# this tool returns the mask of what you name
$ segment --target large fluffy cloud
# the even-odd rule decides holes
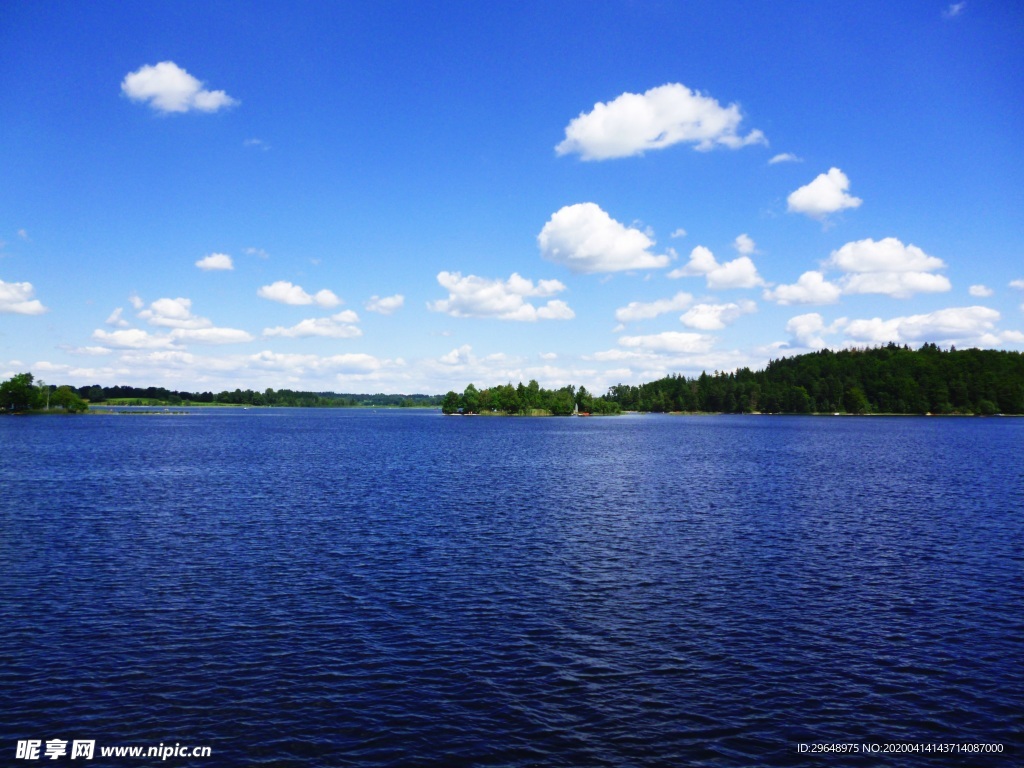
[[[917,293],[950,291],[951,287],[950,281],[944,276],[932,273],[946,266],[942,260],[927,254],[915,245],[904,245],[898,238],[889,237],[878,241],[867,239],[848,243],[832,253],[826,265],[848,273],[840,282],[844,293],[851,294],[871,293],[888,295],[898,298],[905,298]]]
[[[822,316],[817,313],[808,313],[791,318],[786,324],[785,329],[791,336],[797,346],[814,349],[820,349],[827,346],[823,335],[834,333],[847,322],[844,317],[830,324],[826,324]]]
[[[463,276],[458,272],[441,271],[437,276],[438,283],[449,292],[448,298],[427,303],[429,309],[458,317],[492,317],[505,320],[528,321],[574,318],[575,314],[563,300],[552,300],[541,306],[531,304],[526,298],[547,298],[565,290],[565,286],[557,280],[541,280],[536,283],[513,273],[508,280],[482,278],[474,275]]]
[[[782,305],[801,304],[832,304],[838,300],[842,292],[840,287],[825,280],[823,273],[818,271],[808,271],[803,273],[795,284],[777,286],[773,289],[765,289],[764,298]]]
[[[592,273],[666,267],[670,260],[669,256],[652,254],[650,250],[655,244],[649,236],[637,229],[628,227],[615,220],[595,203],[588,202],[566,206],[554,213],[538,235],[538,244],[544,258],[563,265],[578,273]]]
[[[92,337],[106,345],[112,347],[126,349],[156,349],[174,347],[174,340],[166,335],[154,335],[142,329],[124,329],[112,331],[98,329],[93,332]]]
[[[121,92],[134,101],[147,102],[153,110],[164,113],[180,113],[196,110],[204,112],[212,112],[240,103],[221,90],[211,91],[203,88],[203,83],[170,60],[153,65],[146,65],[126,75],[121,84]]]
[[[0,280],[0,313],[10,313],[32,315],[43,314],[49,310],[38,300],[33,298],[34,290],[32,284],[27,282],[9,283]]]
[[[624,93],[609,102],[595,104],[593,110],[572,120],[565,129],[565,139],[555,147],[559,155],[575,153],[585,160],[601,160],[637,155],[649,150],[659,149],[679,143],[690,143],[700,150],[707,150],[717,146],[736,148],[752,144],[766,143],[764,135],[757,129],[741,137],[737,131],[743,116],[735,103],[725,107],[712,97],[693,91],[678,82],[650,89],[642,94]]]
[[[789,212],[802,213],[816,219],[823,219],[830,214],[848,208],[855,208],[861,205],[862,200],[849,194],[849,178],[838,168],[833,167],[827,173],[821,174],[808,184],[799,188],[788,196],[787,200]]]
[[[260,287],[257,292],[258,297],[290,305],[309,305],[314,304],[326,308],[331,308],[343,303],[331,290],[323,289],[312,295],[306,292],[302,287],[287,281],[277,281],[269,285]]]
[[[631,322],[639,320],[651,319],[666,313],[685,309],[693,302],[693,295],[683,292],[678,292],[673,298],[656,300],[652,302],[631,302],[625,307],[618,308],[615,313],[615,319],[621,323]]]
[[[750,288],[764,285],[764,281],[759,275],[753,261],[746,255],[725,263],[719,263],[711,251],[703,246],[697,246],[691,252],[690,259],[687,264],[668,273],[668,278],[675,278],[691,276],[705,276],[709,289]]]

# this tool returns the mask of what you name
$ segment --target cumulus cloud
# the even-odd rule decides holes
[[[849,208],[859,207],[862,203],[862,199],[848,195],[849,181],[847,177],[840,169],[833,167],[827,173],[818,175],[813,181],[790,194],[787,199],[788,211],[804,214],[816,219],[822,220],[830,214]]]
[[[686,229],[680,228],[675,229],[669,236],[674,239],[686,237],[687,233]]]
[[[1009,282],[1009,287],[1024,290],[1024,279],[1016,279]]]
[[[846,324],[846,319],[842,318],[830,324],[826,324],[821,315],[817,313],[808,313],[791,318],[786,324],[785,329],[790,335],[796,346],[811,349],[820,349],[827,346],[823,336],[827,334],[832,334],[836,332]]]
[[[675,332],[669,331],[657,334],[636,336],[621,336],[618,341],[620,345],[631,349],[655,352],[684,353],[695,353],[708,351],[713,345],[713,338],[705,334],[685,332]]]
[[[472,354],[472,349],[470,345],[466,344],[452,350],[439,358],[440,362],[446,365],[452,366],[457,365],[467,365],[475,363],[476,359]]]
[[[992,296],[995,292],[984,285],[979,284],[969,286],[969,293],[972,297],[983,298]]]
[[[9,313],[31,315],[45,314],[48,310],[39,300],[33,298],[34,288],[30,282],[7,283],[0,279],[0,313]]]
[[[942,292],[951,290],[951,282],[944,276],[932,273],[947,266],[942,260],[927,254],[917,246],[904,244],[898,239],[890,237],[877,241],[869,239],[848,243],[832,253],[826,265],[848,273],[839,281],[845,294],[881,294],[899,298],[906,298],[917,293]]]
[[[765,285],[764,281],[759,275],[753,261],[747,256],[741,256],[734,260],[720,264],[710,250],[703,246],[697,246],[691,251],[689,263],[668,273],[669,278],[675,278],[693,276],[704,276],[710,289],[749,288]]]
[[[340,299],[331,291],[327,289],[323,289],[312,295],[306,292],[302,287],[287,281],[277,281],[269,285],[260,287],[256,293],[259,297],[289,305],[308,305],[315,304],[324,308],[332,308],[342,303]]]
[[[234,270],[233,263],[231,256],[223,253],[212,253],[207,256],[195,262],[195,266],[205,271],[228,270]]]
[[[306,319],[289,328],[282,327],[266,328],[263,332],[263,336],[275,337],[301,338],[305,337],[354,338],[362,335],[362,330],[352,324],[359,321],[358,315],[353,310],[346,310],[328,317]]]
[[[500,319],[532,322],[537,320],[570,319],[576,315],[564,301],[552,300],[541,306],[529,303],[526,298],[547,298],[565,290],[565,286],[557,280],[540,280],[536,284],[514,272],[508,280],[482,278],[474,275],[463,276],[458,272],[441,271],[437,276],[438,283],[450,292],[448,298],[427,303],[431,311],[445,313],[457,317],[494,317]]]
[[[191,311],[191,300],[187,298],[162,298],[153,302],[148,309],[138,312],[138,316],[153,325],[164,327],[183,329],[196,329],[207,328],[213,325],[209,319],[193,315]]]
[[[211,91],[203,88],[203,83],[170,60],[153,65],[146,65],[126,75],[121,84],[122,93],[134,101],[148,103],[153,110],[163,113],[183,113],[194,110],[205,112],[215,112],[221,109],[237,105],[238,101],[229,96],[222,90]]]
[[[795,284],[785,285],[780,285],[773,289],[766,289],[762,295],[766,300],[773,301],[781,305],[802,304],[832,304],[838,300],[842,292],[839,286],[825,280],[823,273],[818,271],[808,271],[803,273]]]
[[[781,153],[773,156],[768,162],[770,164],[775,164],[789,162],[802,162],[802,159],[792,153]]]
[[[625,270],[662,268],[670,262],[668,255],[654,255],[650,250],[656,243],[644,232],[624,225],[614,219],[596,204],[588,202],[566,206],[557,211],[544,226],[537,239],[543,257],[553,262],[564,265],[574,272],[583,273],[611,272]]]
[[[382,297],[375,295],[364,303],[365,308],[369,311],[385,315],[389,315],[393,313],[404,305],[404,296],[400,294],[396,294],[392,296]]]
[[[973,306],[938,310],[931,313],[899,317],[886,320],[878,318],[852,320],[846,327],[846,335],[855,342],[878,344],[889,343],[931,342],[943,344],[976,344],[980,346],[990,346],[1000,339],[995,334],[995,327],[1001,315],[998,311],[983,306]]]
[[[589,113],[582,113],[565,127],[565,139],[555,147],[558,155],[577,154],[584,160],[601,160],[639,155],[646,151],[663,148],[680,143],[690,143],[700,150],[709,150],[718,145],[735,149],[746,145],[767,143],[761,131],[754,130],[742,137],[738,132],[742,116],[737,103],[724,107],[712,97],[693,91],[677,82],[650,89],[642,94],[624,93],[609,102],[597,103]]]
[[[680,318],[681,322],[688,327],[703,331],[721,330],[745,314],[756,312],[757,307],[754,301],[742,300],[738,302],[722,304],[712,304],[704,303],[696,305],[683,314]]]
[[[693,295],[683,292],[678,292],[671,298],[658,300],[651,302],[631,302],[625,307],[618,308],[615,313],[616,320],[623,323],[654,318],[663,314],[687,308],[693,302]]]
[[[741,234],[734,240],[734,247],[740,255],[750,255],[756,253],[756,245],[753,239],[746,234]]]

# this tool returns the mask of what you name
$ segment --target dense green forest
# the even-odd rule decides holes
[[[1003,414],[1024,414],[1024,355],[1018,352],[972,349],[943,351],[933,344],[925,344],[918,350],[892,344],[880,348],[819,352],[772,361],[764,370],[755,372],[745,367],[732,373],[703,374],[695,378],[672,376],[637,386],[619,385],[611,388],[607,396],[626,410],[665,412],[788,413]]]

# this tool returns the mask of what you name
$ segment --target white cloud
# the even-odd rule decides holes
[[[861,206],[862,200],[848,194],[849,180],[840,169],[833,167],[825,174],[821,174],[808,184],[799,188],[787,197],[788,211],[801,213],[820,220],[835,212],[848,208],[855,208]]]
[[[713,338],[704,334],[684,332],[673,332],[669,331],[657,334],[637,336],[624,336],[619,338],[618,343],[622,346],[633,349],[657,352],[682,353],[695,353],[708,351],[714,343]]]
[[[378,370],[392,361],[383,361],[371,355],[360,353],[350,353],[323,357],[313,354],[279,353],[265,350],[245,358],[247,362],[259,369],[277,371],[301,376],[307,372],[319,372],[361,374],[370,373]]]
[[[135,310],[141,310],[145,305],[144,301],[136,294],[129,295],[129,301]]]
[[[571,319],[576,315],[563,300],[552,300],[540,307],[527,302],[526,298],[546,298],[565,290],[565,286],[557,280],[540,280],[536,284],[514,272],[508,280],[497,279],[493,280],[472,275],[463,276],[458,272],[441,271],[437,276],[438,283],[450,292],[448,298],[427,303],[431,311],[445,313],[457,317],[493,317],[506,320],[526,321],[530,322],[543,319]]]
[[[682,238],[687,236],[687,232],[684,228],[678,228],[670,234],[670,238]]]
[[[709,249],[703,246],[697,246],[691,251],[689,263],[668,273],[669,278],[675,278],[691,276],[705,276],[709,289],[749,288],[765,285],[763,279],[759,276],[752,260],[747,256],[741,256],[734,260],[720,264]]]
[[[156,349],[174,347],[173,339],[165,335],[153,335],[142,329],[123,329],[109,332],[101,329],[96,329],[91,336],[98,341],[112,347],[128,349]]]
[[[773,301],[781,305],[802,304],[831,304],[837,302],[841,294],[840,287],[825,280],[822,272],[815,271],[808,271],[803,273],[795,284],[785,285],[780,285],[773,289],[766,289],[762,295],[766,300]]]
[[[853,320],[846,327],[847,336],[855,342],[878,344],[888,343],[929,342],[944,344],[975,344],[991,347],[996,324],[1001,316],[998,311],[981,306],[944,309],[925,314],[900,317],[884,320],[880,318]]]
[[[992,296],[995,292],[984,285],[979,284],[969,286],[969,293],[972,297],[983,298]]]
[[[905,298],[918,293],[949,291],[952,283],[944,276],[932,274],[935,270],[945,268],[942,260],[927,254],[917,246],[904,244],[896,238],[890,237],[878,241],[867,239],[848,243],[833,252],[825,265],[849,273],[839,281],[845,294],[862,294],[867,293],[888,295],[897,298]]]
[[[922,272],[875,272],[867,273],[850,274],[840,280],[844,294],[879,294],[888,295],[894,298],[907,298],[919,293],[928,293],[945,292],[951,290],[951,283],[945,276]]]
[[[390,315],[404,305],[404,296],[400,294],[396,294],[392,296],[382,297],[375,295],[364,303],[365,308],[369,311],[385,315]]]
[[[165,61],[154,65],[146,65],[126,75],[121,84],[121,91],[133,101],[148,102],[151,108],[161,113],[183,113],[193,110],[212,112],[240,103],[221,90],[210,91],[203,88],[203,83],[173,62]]]
[[[0,279],[0,313],[9,313],[31,315],[45,314],[48,310],[40,301],[32,298],[34,294],[34,288],[30,282],[8,283]]]
[[[654,318],[665,313],[682,310],[688,307],[693,302],[693,295],[683,292],[679,292],[670,299],[661,299],[651,302],[630,302],[626,307],[618,308],[615,313],[616,320],[623,323]]]
[[[827,345],[823,337],[826,334],[833,334],[847,323],[846,319],[842,318],[827,326],[819,313],[809,313],[790,318],[785,327],[786,332],[790,334],[796,346],[811,349],[821,349]]]
[[[109,315],[105,322],[108,325],[123,328],[129,327],[130,324],[122,318],[123,308],[118,307]]]
[[[207,256],[195,262],[195,266],[205,271],[218,270],[234,270],[233,263],[231,256],[223,253],[212,253]]]
[[[139,312],[138,316],[153,325],[164,327],[184,329],[198,329],[211,327],[212,323],[209,319],[193,315],[191,311],[191,299],[178,297],[173,299],[169,298],[162,298],[153,302],[148,309]]]
[[[453,350],[439,358],[440,362],[446,365],[468,365],[476,362],[476,358],[472,354],[472,350],[471,346],[467,344]]]
[[[261,139],[257,138],[251,138],[243,140],[243,146],[250,148],[260,149],[267,152],[270,148],[269,144]]]
[[[739,254],[747,256],[756,253],[756,245],[753,239],[746,234],[742,234],[737,236],[734,242],[734,247]]]
[[[248,255],[255,256],[262,259],[269,259],[269,253],[262,248],[250,247],[245,247],[244,252]]]
[[[537,239],[543,257],[553,262],[561,264],[578,273],[591,273],[666,267],[670,260],[669,256],[651,254],[650,249],[656,244],[649,236],[637,229],[628,227],[613,219],[595,203],[581,203],[563,207],[553,215],[540,232]]]
[[[958,17],[964,10],[967,4],[966,2],[951,3],[942,13],[942,16],[947,19],[952,19]]]
[[[1012,288],[1024,290],[1024,279],[1016,279],[1011,281],[1008,285]]]
[[[346,310],[328,317],[305,319],[290,328],[278,327],[264,329],[263,335],[270,337],[285,337],[292,338],[315,337],[342,338],[354,338],[362,335],[362,330],[352,324],[359,321],[358,315],[353,310]]]
[[[209,327],[207,328],[193,329],[177,328],[170,333],[170,337],[177,341],[182,341],[213,345],[249,342],[253,340],[253,336],[247,332],[239,329]]]
[[[832,253],[826,265],[835,267],[846,272],[928,272],[946,267],[943,261],[935,257],[930,256],[917,246],[904,244],[896,238],[889,237],[878,241],[867,239],[848,243]]]
[[[722,304],[709,304],[705,303],[696,305],[682,315],[679,320],[688,327],[706,331],[721,330],[744,314],[756,312],[757,307],[754,301],[742,300],[738,302]]]
[[[787,162],[802,162],[802,159],[792,153],[781,153],[773,156],[768,162],[770,164],[775,164]]]
[[[735,149],[746,145],[767,143],[763,134],[756,129],[742,138],[737,132],[742,116],[737,104],[724,107],[715,99],[695,92],[678,82],[650,89],[643,94],[624,93],[610,102],[596,104],[590,113],[582,113],[565,128],[565,139],[555,147],[559,155],[578,153],[583,160],[600,160],[631,156],[681,143],[692,143],[700,150],[708,150],[718,145]]]
[[[299,286],[287,281],[277,281],[269,285],[260,287],[256,293],[259,297],[289,305],[306,305],[315,304],[324,308],[331,308],[343,303],[331,290],[323,289],[312,295],[308,293]]]

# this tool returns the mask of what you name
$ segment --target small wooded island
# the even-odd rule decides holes
[[[567,386],[553,390],[542,389],[535,380],[514,386],[510,383],[480,390],[470,383],[461,394],[451,390],[445,395],[346,394],[267,389],[262,392],[238,389],[218,393],[173,391],[160,387],[53,386],[34,379],[31,373],[20,373],[0,384],[0,413],[61,410],[68,413],[85,412],[90,404],[184,406],[219,405],[294,407],[439,407],[446,414],[552,415],[610,415],[626,411],[704,413],[737,413],[950,414],[971,415],[1024,414],[1024,353],[998,350],[943,350],[930,343],[916,350],[890,343],[883,347],[834,351],[827,350],[771,361],[764,370],[704,373],[695,378],[674,375],[639,385],[614,385],[602,396],[595,396],[584,387]]]

